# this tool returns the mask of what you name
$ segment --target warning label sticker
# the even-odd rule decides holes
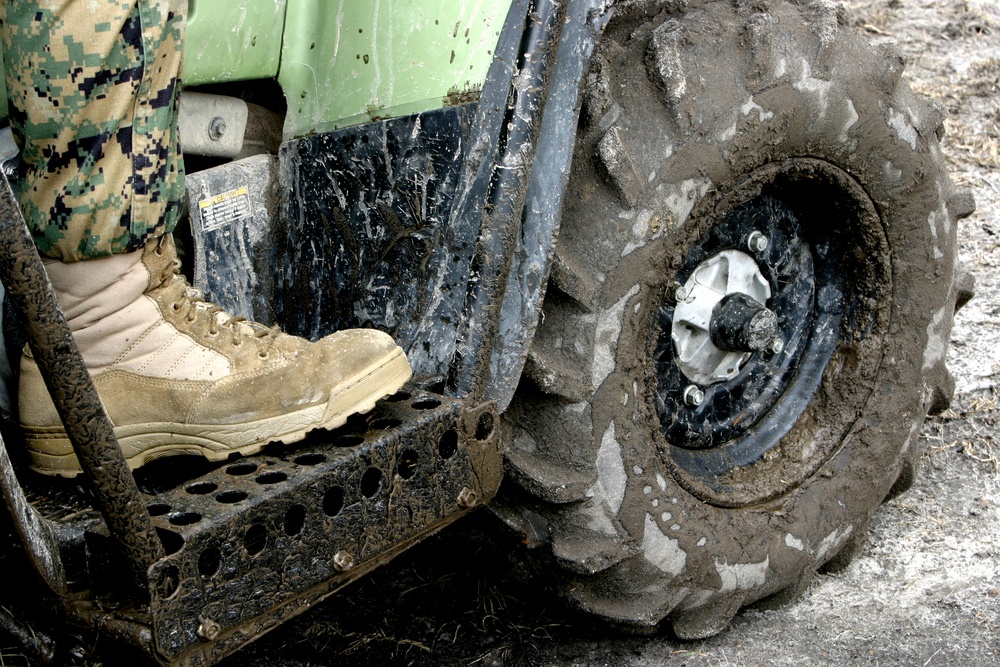
[[[211,231],[252,215],[252,210],[248,187],[244,186],[199,201],[199,206],[201,217],[202,230],[206,232]]]

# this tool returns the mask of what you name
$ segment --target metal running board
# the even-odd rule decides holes
[[[98,514],[85,510],[54,517],[51,499],[38,507],[66,543],[59,546],[64,555],[86,553],[87,566],[71,568],[76,572],[89,572],[89,582],[74,581],[90,589],[81,601],[64,599],[65,609],[82,625],[133,644],[160,664],[208,666],[297,614],[494,496],[501,480],[502,463],[494,435],[499,418],[493,403],[466,409],[460,401],[410,386],[338,430],[320,432],[293,446],[271,446],[258,455],[236,459],[166,490],[143,495],[167,555],[149,568],[149,605],[127,605],[113,612],[98,611],[113,593],[112,550],[101,546],[110,540]]]

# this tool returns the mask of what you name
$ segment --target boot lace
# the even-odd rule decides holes
[[[178,294],[171,307],[175,312],[182,313],[188,323],[194,323],[200,319],[208,318],[208,336],[228,335],[232,346],[239,346],[248,340],[257,345],[259,357],[265,358],[269,355],[280,329],[276,326],[269,327],[242,317],[232,315],[221,307],[205,299],[202,291],[190,285],[180,272],[180,261],[175,259],[163,272],[160,278],[160,288],[177,289]]]

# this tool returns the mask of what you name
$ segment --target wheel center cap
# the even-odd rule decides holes
[[[706,385],[733,379],[754,352],[771,349],[779,343],[777,318],[765,305],[771,295],[771,288],[753,257],[739,250],[727,250],[716,254],[699,264],[685,284],[679,287],[675,295],[677,301],[672,320],[671,338],[675,347],[677,364],[688,379],[697,384]]]
[[[710,332],[713,343],[719,348],[724,351],[753,353],[763,351],[769,347],[778,335],[778,324],[776,315],[753,298],[741,292],[734,292],[723,297],[714,307],[710,322]]]

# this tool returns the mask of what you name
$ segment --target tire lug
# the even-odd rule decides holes
[[[749,250],[755,254],[764,252],[767,248],[769,244],[769,240],[766,235],[759,231],[753,231],[748,235],[746,243]]]
[[[705,393],[699,386],[691,384],[686,387],[683,393],[684,402],[691,407],[699,407],[704,401]]]

